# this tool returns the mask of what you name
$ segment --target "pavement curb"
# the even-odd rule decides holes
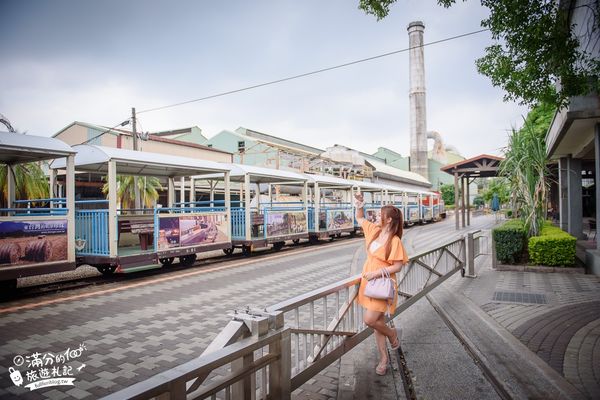
[[[530,272],[545,273],[552,273],[575,274],[585,274],[585,268],[579,267],[561,267],[539,266],[516,265],[498,264],[497,265],[494,270],[501,271]]]
[[[426,296],[433,307],[469,352],[500,395],[503,399],[524,398],[585,399],[586,397],[509,332],[464,295],[453,293],[441,287]]]

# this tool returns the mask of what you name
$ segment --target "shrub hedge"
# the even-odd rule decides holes
[[[505,264],[514,263],[519,261],[524,248],[525,236],[524,223],[520,220],[514,219],[508,221],[499,227],[493,229],[493,236],[496,247],[496,256],[499,261]]]
[[[576,238],[561,229],[546,222],[542,228],[539,236],[529,238],[528,243],[528,249],[530,261],[535,264],[551,266],[571,266],[575,264],[576,248]]]

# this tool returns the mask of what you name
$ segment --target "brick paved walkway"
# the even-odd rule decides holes
[[[361,242],[353,241],[302,250],[300,253],[275,255],[268,259],[249,260],[236,267],[226,268],[203,274],[201,268],[173,273],[175,278],[150,284],[57,303],[51,303],[30,309],[0,314],[0,399],[10,399],[17,395],[26,399],[60,398],[94,399],[116,391],[197,357],[229,320],[226,312],[248,305],[263,307],[346,278],[355,248]],[[37,352],[58,352],[77,346],[84,342],[88,350],[82,360],[86,365],[77,376],[75,387],[63,386],[51,389],[40,389],[32,392],[12,385],[7,370],[16,355]],[[119,286],[113,284],[102,286],[102,292]],[[81,362],[74,362],[73,368],[81,367]],[[73,291],[68,296],[86,292]],[[58,296],[48,296],[49,300],[55,300]]]
[[[562,375],[583,394],[590,398],[600,398],[600,277],[591,275],[564,273],[542,273],[492,270],[490,263],[484,262],[476,279],[462,282],[460,290],[503,326],[556,371]],[[544,299],[545,303],[535,302],[531,299]],[[497,296],[500,292],[514,296]],[[499,301],[498,298],[509,299],[512,301]]]

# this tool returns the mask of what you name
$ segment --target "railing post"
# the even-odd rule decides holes
[[[237,382],[232,385],[232,398],[235,399],[251,400],[255,399],[256,387],[255,378],[255,374],[250,374],[242,379],[241,381]],[[243,369],[253,363],[254,359],[253,353],[250,353],[230,363],[232,372]]]
[[[467,267],[467,271],[466,276],[472,278],[476,278],[475,271],[475,253],[474,236],[475,232],[469,232],[467,235],[467,240],[466,247],[467,255],[466,259]]]
[[[236,320],[243,321],[250,331],[245,335],[257,337],[267,334],[269,329],[269,317],[253,310],[248,309],[244,312],[236,312],[233,316]],[[255,374],[250,374],[232,386],[232,399],[238,399],[251,400],[255,399],[256,393],[256,383]],[[243,369],[251,365],[254,360],[254,354],[250,353],[230,363],[232,372]]]
[[[269,398],[276,399],[291,399],[291,338],[290,329],[285,329],[281,334],[280,340],[277,341],[269,345],[269,353],[278,354],[279,356],[278,360],[269,367]]]

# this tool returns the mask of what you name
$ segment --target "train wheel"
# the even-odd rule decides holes
[[[190,266],[194,264],[197,258],[197,255],[195,254],[192,254],[188,255],[179,257],[180,264],[184,265],[185,266]]]
[[[316,236],[310,236],[309,239],[309,243],[312,244],[318,244],[319,242],[319,238]]]
[[[251,246],[245,245],[243,245],[242,248],[242,254],[247,257],[251,256],[252,254],[252,250]]]
[[[110,276],[111,275],[115,272],[116,268],[116,266],[115,265],[105,264],[103,265],[96,266],[97,270],[101,273],[106,276]]]
[[[334,241],[336,236],[334,235],[329,237],[329,242],[333,242]]]
[[[174,261],[174,257],[170,257],[166,258],[163,258],[159,259],[160,263],[164,266],[171,266]]]
[[[273,243],[273,248],[275,251],[279,251],[284,247],[285,243],[286,242],[277,242]]]
[[[352,238],[356,237],[356,231],[351,231],[350,233],[350,237]]]
[[[292,240],[293,244],[297,245],[298,243],[299,245],[300,239],[294,239]]]
[[[225,248],[221,250],[227,255],[231,255],[233,253],[234,249],[235,248],[231,247],[229,248]]]
[[[17,279],[12,279],[10,280],[0,281],[0,298],[3,299],[8,298],[13,294],[17,287]]]
[[[343,233],[337,233],[336,236],[336,238],[341,238],[342,234]]]

